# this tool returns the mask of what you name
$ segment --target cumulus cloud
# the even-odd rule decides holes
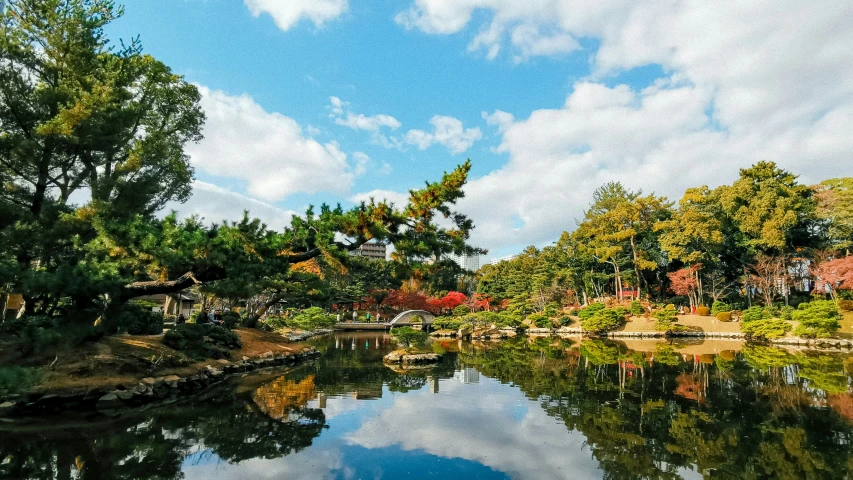
[[[356,114],[348,109],[349,102],[344,102],[339,98],[334,96],[330,98],[330,105],[327,107],[330,111],[329,117],[333,119],[336,124],[348,127],[354,130],[363,130],[375,132],[384,127],[394,130],[400,127],[401,123],[397,119],[392,116],[384,114],[379,114],[371,116],[367,116],[363,114]]]
[[[420,451],[446,458],[462,458],[485,465],[516,478],[556,479],[573,478],[600,478],[602,473],[585,443],[585,437],[578,432],[568,431],[564,425],[545,414],[538,402],[527,400],[517,389],[505,389],[496,381],[482,376],[479,384],[462,384],[444,380],[440,382],[441,395],[447,397],[442,401],[425,389],[394,397],[394,403],[377,415],[367,419],[358,430],[345,436],[346,442],[372,449],[395,446],[407,451]],[[431,411],[430,420],[416,429],[399,427],[425,410]],[[473,401],[460,403],[445,400],[459,394],[460,389],[477,390],[476,395],[466,394]]]
[[[434,127],[432,132],[414,129],[407,132],[404,138],[405,143],[417,146],[420,150],[424,150],[435,144],[439,144],[445,147],[453,154],[459,154],[469,149],[474,143],[482,138],[482,132],[478,127],[465,129],[461,120],[452,117],[435,115],[429,122]]]
[[[237,221],[242,218],[244,211],[248,211],[251,217],[258,218],[271,228],[277,230],[281,230],[290,224],[292,217],[299,213],[289,210],[285,210],[265,202],[260,201],[203,181],[195,180],[193,184],[193,193],[191,198],[185,203],[172,202],[167,204],[162,212],[164,214],[174,210],[178,213],[179,218],[185,218],[194,215],[204,218],[207,223],[220,223],[224,221]]]
[[[377,202],[386,201],[391,203],[400,208],[404,207],[408,202],[409,198],[409,194],[388,190],[382,190],[379,189],[356,194],[349,198],[354,203],[369,202],[371,198],[375,199]]]
[[[807,2],[742,1],[725,8],[712,2],[626,1],[581,2],[478,0],[416,0],[396,18],[399,24],[434,34],[455,34],[483,18],[468,47],[492,57],[508,49],[516,59],[573,48],[569,39],[594,38],[599,49],[591,53],[592,77],[576,84],[564,103],[535,110],[525,119],[510,120],[508,116],[485,115],[486,121],[504,132],[498,151],[509,155],[506,166],[470,183],[463,204],[477,223],[473,241],[489,248],[548,243],[566,229],[571,230],[590,199],[592,190],[606,181],[619,180],[636,189],[654,190],[678,200],[686,187],[707,184],[713,186],[732,181],[741,168],[764,158],[802,175],[803,182],[810,183],[831,176],[853,175],[853,163],[849,160],[853,137],[844,133],[853,129],[853,31],[847,27],[853,20],[853,3],[837,2],[817,8]],[[646,65],[660,65],[666,76],[645,89],[604,85],[615,74]]]
[[[345,154],[335,142],[321,143],[303,134],[303,129],[295,120],[279,113],[266,111],[248,95],[233,96],[200,85],[202,96],[201,104],[207,116],[204,132],[205,138],[200,144],[190,146],[187,150],[195,167],[213,175],[241,179],[247,182],[249,195],[270,201],[278,201],[296,192],[313,193],[324,191],[343,194],[348,192],[354,177]]]
[[[515,119],[513,114],[499,110],[495,110],[491,115],[486,112],[482,112],[482,118],[486,121],[488,125],[496,126],[499,133],[503,133],[511,126]]]
[[[253,16],[258,17],[264,13],[269,14],[281,30],[286,31],[304,19],[310,20],[315,26],[320,27],[326,22],[337,18],[348,10],[348,0],[243,0]]]

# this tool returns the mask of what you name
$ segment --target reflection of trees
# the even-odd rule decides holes
[[[670,345],[661,345],[650,355],[625,350],[623,344],[597,340],[583,340],[579,359],[567,350],[555,361],[543,362],[541,345],[514,341],[493,345],[488,349],[463,349],[459,357],[462,365],[475,367],[484,375],[518,386],[530,399],[539,399],[547,413],[561,419],[569,429],[581,432],[607,478],[676,478],[678,468],[694,468],[709,478],[772,478],[774,468],[785,478],[844,478],[853,459],[853,424],[822,408],[829,394],[829,404],[840,413],[853,409],[853,397],[831,394],[849,389],[849,375],[839,357],[794,355],[773,347],[748,347],[742,355],[700,356],[685,362]]]
[[[298,382],[281,377],[267,383],[256,389],[252,394],[252,399],[261,411],[275,419],[285,418],[290,412],[296,409],[305,407],[309,400],[313,400],[316,396],[316,392],[313,375],[305,378]]]
[[[0,457],[6,460],[0,464],[0,478],[29,479],[158,479],[182,479],[181,466],[186,456],[195,451],[206,450],[226,461],[237,462],[253,458],[277,458],[300,450],[310,445],[325,427],[325,416],[320,409],[291,408],[286,422],[272,418],[256,406],[227,388],[210,392],[208,400],[151,410],[145,418],[130,418],[113,423],[80,427],[56,428],[37,433],[0,431]]]

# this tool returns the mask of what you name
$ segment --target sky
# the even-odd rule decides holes
[[[521,251],[527,245],[545,246],[576,226],[597,187],[611,180],[677,201],[688,187],[732,183],[741,169],[761,160],[772,160],[809,184],[853,173],[853,1],[746,0],[730,3],[684,0],[294,0],[125,0],[125,15],[108,27],[113,40],[139,37],[146,51],[198,86],[207,118],[202,141],[187,148],[196,172],[193,199],[168,206],[183,215],[197,214],[212,222],[239,218],[246,209],[275,229],[287,225],[291,216],[319,203],[350,205],[371,197],[404,204],[408,192],[470,158],[474,166],[458,209],[475,220],[471,244],[488,249],[492,258]]]

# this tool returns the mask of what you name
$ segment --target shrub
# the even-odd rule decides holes
[[[590,319],[593,316],[598,312],[605,309],[605,305],[602,303],[593,303],[588,306],[584,308],[579,311],[578,315],[582,321]]]
[[[676,309],[674,304],[668,304],[665,306],[665,310],[675,311]]]
[[[413,324],[422,324],[423,322],[423,318],[419,315],[414,315],[410,317],[409,322]]]
[[[332,326],[336,323],[335,317],[326,314],[325,310],[319,307],[312,307],[302,311],[289,319],[285,319],[285,323],[289,327],[305,330],[313,330],[321,328],[328,328]]]
[[[545,305],[543,312],[546,316],[551,317],[556,317],[560,315],[561,310],[560,305],[554,302],[550,302]]]
[[[732,321],[732,313],[727,311],[721,311],[716,314],[716,317],[719,321],[724,322],[728,322]]]
[[[462,326],[463,322],[461,318],[455,317],[439,317],[434,320],[434,324],[436,328],[441,329],[454,330],[458,330]]]
[[[581,325],[583,329],[595,334],[602,334],[614,330],[623,324],[625,319],[619,316],[615,310],[600,308],[592,316],[584,320],[582,320]]]
[[[719,300],[715,300],[712,305],[710,313],[715,316],[721,312],[730,312],[732,309],[730,305],[724,302]]]
[[[627,308],[623,306],[618,306],[614,307],[615,312],[616,311],[617,315],[624,318],[630,315],[630,310]]]
[[[792,313],[792,318],[799,323],[795,331],[796,335],[804,337],[816,338],[820,337],[823,338],[832,336],[840,327],[839,320],[841,317],[835,302],[827,300],[817,300],[812,302],[800,304],[797,310]]]
[[[742,322],[747,323],[764,319],[772,318],[772,316],[766,308],[758,306],[753,306],[743,312],[741,318]]]
[[[841,310],[848,311],[853,311],[853,300],[843,300],[843,299],[838,301],[838,306]]]
[[[0,397],[8,395],[26,392],[31,387],[39,383],[43,375],[43,371],[36,368],[28,368],[16,366],[0,367]]]
[[[167,331],[164,336],[163,343],[176,350],[184,352],[192,356],[222,358],[230,356],[230,350],[241,348],[241,342],[237,334],[225,327],[207,324],[181,324]]]
[[[677,324],[677,317],[675,312],[671,310],[666,309],[657,311],[654,315],[656,320],[655,323],[655,330],[662,331],[668,332],[681,330],[683,326]]]
[[[641,315],[644,311],[644,309],[640,301],[638,300],[633,300],[630,304],[629,310],[632,315],[637,316]]]
[[[240,325],[242,320],[240,314],[236,312],[232,311],[226,311],[222,316],[224,324],[228,329],[233,329]]]
[[[748,322],[744,321],[741,325],[741,332],[749,337],[770,339],[782,337],[787,332],[791,330],[791,325],[785,321],[777,318],[762,318]]]
[[[419,330],[412,329],[411,327],[399,327],[392,329],[390,334],[401,347],[405,348],[422,346],[425,343],[427,336],[426,332]]]
[[[785,306],[780,309],[780,315],[783,320],[792,320],[793,318],[793,313],[796,309],[793,307],[789,306]]]
[[[163,329],[164,318],[161,312],[155,312],[140,305],[132,303],[127,303],[118,314],[116,318],[116,325],[118,325],[120,331],[124,331],[131,335],[156,335],[162,333]]]
[[[58,328],[58,323],[56,319],[46,316],[25,316],[13,321],[8,321],[4,322],[4,327],[14,331],[20,339],[22,352],[27,353],[39,353],[56,347],[62,342],[63,337]]]
[[[700,306],[696,308],[696,311],[697,315],[704,316],[708,316],[710,313],[710,308],[709,308],[705,306]]]
[[[194,320],[196,324],[203,324],[208,323],[209,319],[208,312],[202,310],[198,312],[197,313]]]
[[[542,316],[537,316],[534,320],[534,325],[538,328],[553,328],[554,325],[550,318],[544,315],[540,315]]]
[[[564,316],[558,317],[558,319],[557,320],[560,326],[567,326],[571,324],[573,320],[570,316],[566,315]]]
[[[264,319],[260,320],[259,324],[265,326],[265,330],[273,331],[282,329],[287,327],[286,319],[282,316],[278,315],[267,315]]]
[[[452,314],[455,316],[460,317],[465,315],[471,312],[469,308],[467,306],[463,305],[459,305],[452,309]]]

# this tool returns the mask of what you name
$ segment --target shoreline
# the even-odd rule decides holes
[[[57,389],[13,395],[0,399],[0,418],[7,420],[17,418],[25,419],[31,415],[56,414],[69,411],[97,412],[107,414],[115,414],[127,409],[146,408],[168,405],[176,402],[179,397],[197,394],[235,375],[271,367],[286,366],[294,366],[314,358],[320,354],[312,347],[304,347],[302,351],[283,354],[264,354],[253,357],[243,356],[239,362],[221,359],[209,362],[192,373],[181,376],[174,374],[162,376],[138,378],[138,383],[131,385],[126,382],[107,387]]]

